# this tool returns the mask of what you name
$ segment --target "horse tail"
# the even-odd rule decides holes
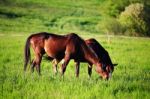
[[[30,40],[31,36],[29,36],[26,41],[25,47],[24,50],[24,60],[25,58],[24,63],[24,71],[26,71],[27,66],[29,62],[30,61],[31,61],[30,48]]]

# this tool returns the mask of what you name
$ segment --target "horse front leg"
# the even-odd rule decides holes
[[[76,72],[76,77],[79,77],[79,72],[80,66],[80,62],[75,62],[76,67],[75,74]]]
[[[61,73],[62,77],[63,76],[65,71],[66,71],[66,68],[70,60],[70,55],[65,55],[64,59],[62,60]]]

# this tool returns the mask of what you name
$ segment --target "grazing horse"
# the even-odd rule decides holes
[[[76,34],[75,33],[71,33],[66,35],[58,35],[50,33],[44,32],[40,32],[42,33],[33,34],[28,37],[26,41],[24,53],[25,53],[25,57],[24,70],[25,71],[30,60],[31,55],[30,54],[30,45],[32,46],[34,53],[35,57],[33,61],[32,62],[31,70],[33,71],[35,66],[39,76],[40,74],[40,65],[42,58],[42,57],[45,53],[50,57],[54,59],[58,59],[59,60],[63,59],[63,62],[61,68],[61,74],[63,75],[66,69],[67,64],[69,63],[70,59],[73,59],[78,62],[85,60],[90,64],[94,64],[96,66],[96,70],[99,75],[103,77],[103,79],[108,79],[111,72],[112,71],[107,71],[105,68],[107,67],[103,67],[103,63],[99,59],[92,49],[87,46],[83,39]]]
[[[108,52],[100,45],[102,44],[99,44],[97,40],[93,38],[87,40],[85,40],[86,44],[91,48],[92,48],[98,57],[100,60],[101,58],[101,62],[102,62],[104,66],[101,67],[105,67],[102,69],[106,69],[107,72],[111,72],[111,74],[114,70],[114,66],[119,65],[117,64],[113,64],[110,57]],[[91,76],[92,70],[92,65],[94,64],[89,64],[88,68],[88,72],[89,76]]]
[[[103,64],[102,65],[103,69],[106,69],[106,71],[111,72],[113,72],[114,68],[114,66],[118,65],[117,64],[113,64],[110,58],[109,53],[100,45],[102,44],[99,44],[97,40],[93,38],[85,40],[85,42],[87,45],[88,46],[94,51]],[[80,76],[79,75],[79,70],[80,62],[88,62],[85,60],[81,60],[79,61],[75,60],[76,68],[76,77]],[[56,74],[57,70],[57,65],[60,61],[59,59],[55,59],[52,61],[54,71]],[[90,63],[89,62],[88,70],[88,74],[90,78],[92,71],[92,65],[94,64]]]

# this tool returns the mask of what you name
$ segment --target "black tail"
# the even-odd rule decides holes
[[[30,37],[28,37],[25,45],[24,52],[24,59],[25,57],[24,64],[24,71],[26,71],[27,66],[29,62],[30,61],[31,61],[30,48]]]

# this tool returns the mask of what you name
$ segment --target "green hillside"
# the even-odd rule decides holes
[[[71,0],[26,0],[16,0],[14,1],[9,1],[5,3],[1,4],[0,11],[0,22],[1,20],[0,27],[0,32],[4,32],[8,33],[13,32],[17,33],[21,32],[25,33],[32,32],[46,31],[59,32],[90,32],[94,33],[98,32],[95,28],[96,24],[101,20],[101,15],[99,10],[98,12],[99,6],[97,6],[102,4],[102,0],[101,2],[96,1],[98,0],[85,2],[87,0],[81,0],[77,1]]]
[[[111,34],[123,32],[119,30],[120,28],[116,22],[117,19],[122,11],[124,11],[125,7],[132,3],[136,3],[137,2],[142,3],[145,1],[137,0],[128,0],[124,1],[116,0],[1,0],[0,3],[0,33],[31,33],[43,31],[53,32],[60,33],[76,32],[77,33],[91,33],[106,34],[107,30]],[[144,4],[149,5],[149,1]]]

